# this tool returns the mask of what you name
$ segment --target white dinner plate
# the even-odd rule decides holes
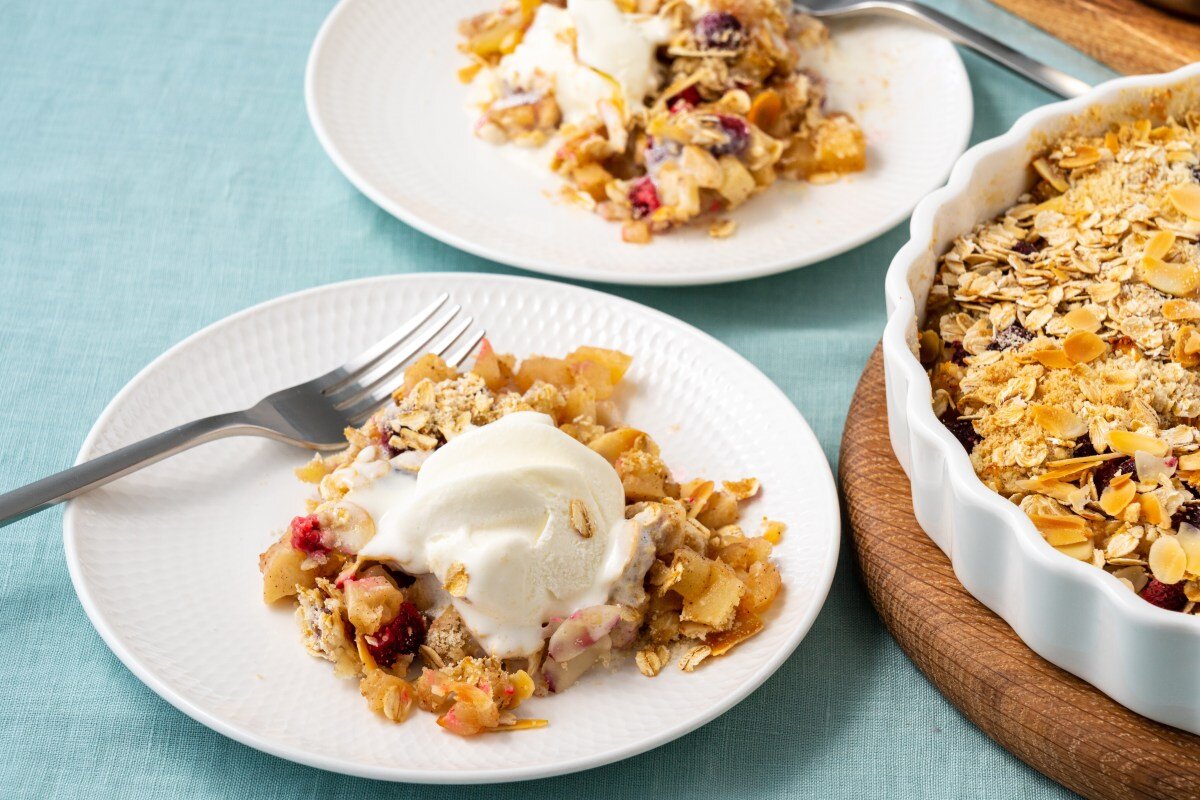
[[[313,45],[306,74],[306,103],[317,137],[339,170],[371,200],[405,222],[453,246],[495,261],[559,276],[625,284],[700,284],[746,279],[814,263],[862,244],[905,219],[920,198],[940,185],[969,140],[973,109],[970,87],[961,60],[949,42],[899,21],[872,19],[837,24],[831,49],[813,60],[830,82],[830,107],[849,111],[860,121],[869,143],[869,169],[828,186],[782,181],[731,214],[740,227],[731,239],[713,240],[702,226],[661,236],[645,247],[621,242],[619,226],[548,197],[559,183],[555,176],[516,157],[519,148],[491,146],[472,135],[465,88],[455,74],[467,61],[456,49],[458,19],[499,5],[499,0],[420,2],[413,0],[342,0],[328,17]]]
[[[76,590],[90,619],[115,654],[149,687],[193,719],[253,747],[312,766],[379,779],[456,783],[528,779],[584,769],[633,755],[682,735],[729,709],[766,680],[805,637],[827,595],[838,554],[840,517],[832,476],[817,440],[789,399],[750,363],[706,334],[658,311],[595,291],[533,279],[476,274],[420,274],[340,283],[290,295],[241,312],[198,332],[151,363],[116,396],[96,423],[79,453],[84,460],[193,418],[247,406],[269,392],[324,372],[370,344],[445,290],[481,322],[498,350],[520,354],[561,354],[581,343],[618,348],[635,356],[620,398],[623,418],[653,434],[678,479],[759,477],[764,489],[743,516],[753,530],[764,514],[790,526],[775,553],[786,587],[768,613],[766,629],[734,651],[686,675],[672,667],[650,681],[627,660],[612,670],[590,673],[563,695],[528,701],[522,713],[550,720],[546,729],[462,739],[445,733],[422,711],[398,726],[370,713],[353,682],[336,678],[330,664],[305,654],[290,606],[264,606],[256,557],[301,508],[311,489],[291,473],[309,458],[306,452],[264,439],[231,439],[199,447],[71,501],[64,519],[66,557]]]

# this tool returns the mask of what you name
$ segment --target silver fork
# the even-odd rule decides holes
[[[914,21],[982,54],[1051,92],[1064,97],[1075,97],[1090,91],[1092,87],[1083,81],[1022,54],[995,39],[948,16],[937,10],[912,0],[801,0],[793,4],[799,11],[818,18],[853,17],[878,14]]]
[[[1,527],[194,446],[225,437],[245,435],[262,436],[319,451],[345,447],[344,427],[361,425],[392,393],[405,366],[415,357],[430,351],[444,357],[447,363],[457,367],[469,357],[486,333],[481,328],[468,333],[474,321],[469,315],[459,319],[460,305],[445,307],[449,295],[442,295],[395,331],[339,367],[319,377],[273,393],[246,410],[215,415],[178,426],[0,496],[0,523]]]

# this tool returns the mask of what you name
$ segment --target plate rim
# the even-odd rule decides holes
[[[337,147],[324,122],[316,98],[317,64],[334,27],[351,6],[368,0],[339,0],[323,21],[311,45],[305,66],[304,95],[306,113],[317,140],[338,171],[361,193],[387,213],[423,233],[449,246],[496,263],[558,277],[618,285],[663,286],[702,286],[742,281],[778,274],[818,263],[850,251],[877,238],[910,217],[922,198],[945,184],[956,161],[967,150],[974,123],[974,94],[965,65],[957,49],[947,40],[937,38],[947,50],[946,67],[952,73],[952,80],[962,85],[966,102],[961,124],[951,157],[938,175],[929,177],[927,186],[911,200],[874,224],[834,245],[808,250],[794,257],[763,261],[751,268],[744,268],[731,273],[718,272],[699,277],[681,273],[614,273],[596,269],[562,265],[547,259],[506,252],[453,233],[411,211],[402,203],[394,202],[351,164]]]
[[[733,348],[687,322],[637,302],[589,288],[532,277],[500,275],[494,273],[427,271],[394,275],[373,276],[318,285],[271,298],[221,318],[188,335],[149,362],[114,395],[92,425],[76,457],[75,464],[93,456],[98,438],[134,389],[166,361],[193,342],[263,311],[307,296],[351,286],[405,282],[413,277],[439,276],[453,281],[492,280],[504,283],[547,284],[573,292],[599,296],[697,336],[710,345],[726,350],[735,360],[759,374],[796,417],[804,437],[822,456],[817,472],[824,504],[833,510],[829,545],[821,555],[824,565],[813,588],[811,603],[783,643],[739,688],[695,718],[664,729],[628,745],[597,754],[586,754],[549,767],[541,766],[444,771],[368,765],[322,755],[277,742],[206,711],[163,682],[121,640],[100,611],[82,572],[77,542],[82,522],[78,505],[68,500],[63,518],[64,554],[72,586],[91,624],[114,655],[142,683],[170,705],[202,725],[244,745],[294,763],[358,777],[397,782],[452,785],[511,782],[564,775],[621,761],[658,747],[694,731],[734,707],[769,680],[790,657],[812,627],[828,599],[840,555],[842,527],[840,502],[830,465],[821,443],[798,408],[769,377]]]

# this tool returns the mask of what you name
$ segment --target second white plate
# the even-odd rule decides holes
[[[295,448],[261,439],[233,439],[202,446],[71,501],[64,519],[66,559],[79,597],[92,622],[116,655],[147,685],[189,716],[235,739],[279,756],[326,769],[389,780],[455,783],[535,778],[592,767],[636,754],[688,732],[733,706],[769,678],[808,632],[828,592],[838,553],[840,516],[832,477],[819,444],[795,407],[764,375],[728,348],[688,325],[638,304],[588,290],[534,279],[464,274],[425,274],[342,283],[287,296],[227,318],[192,336],[149,365],[109,404],[79,454],[89,458],[193,418],[244,407],[269,392],[322,373],[372,342],[445,290],[486,327],[498,350],[519,354],[561,354],[579,344],[616,347],[635,356],[620,403],[626,420],[653,433],[678,479],[759,477],[765,490],[743,516],[752,529],[763,514],[790,526],[775,553],[786,587],[770,610],[764,631],[731,653],[687,675],[672,667],[649,681],[628,661],[611,671],[590,673],[563,695],[529,701],[528,714],[551,721],[546,729],[462,739],[443,733],[424,712],[397,726],[370,713],[353,682],[336,678],[330,665],[305,654],[290,608],[264,606],[256,558],[312,491],[291,474],[308,456]]]
[[[861,122],[869,141],[869,170],[824,187],[784,181],[732,213],[740,229],[727,240],[711,240],[703,226],[659,237],[648,247],[622,243],[619,227],[585,211],[549,199],[559,179],[473,137],[466,105],[467,88],[458,82],[455,71],[467,62],[456,49],[458,20],[497,5],[499,0],[465,0],[439,3],[414,0],[341,0],[323,25],[310,54],[306,78],[306,99],[310,120],[323,147],[346,177],[371,200],[407,223],[455,247],[503,263],[564,277],[628,284],[700,284],[746,279],[815,263],[860,245],[905,219],[920,198],[941,184],[968,142],[973,111],[971,90],[961,60],[949,42],[903,23],[881,19],[848,22],[834,26],[834,45],[815,65],[830,81],[830,107],[849,111]]]

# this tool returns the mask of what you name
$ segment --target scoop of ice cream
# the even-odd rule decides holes
[[[624,492],[615,470],[604,458],[558,429],[547,415],[520,411],[454,438],[425,461],[416,479],[394,473],[346,497],[372,515],[377,531],[360,555],[396,562],[409,574],[432,573],[444,585],[459,613],[485,649],[499,657],[527,656],[542,647],[542,623],[584,607],[606,603],[633,555],[638,531],[624,519]]]

